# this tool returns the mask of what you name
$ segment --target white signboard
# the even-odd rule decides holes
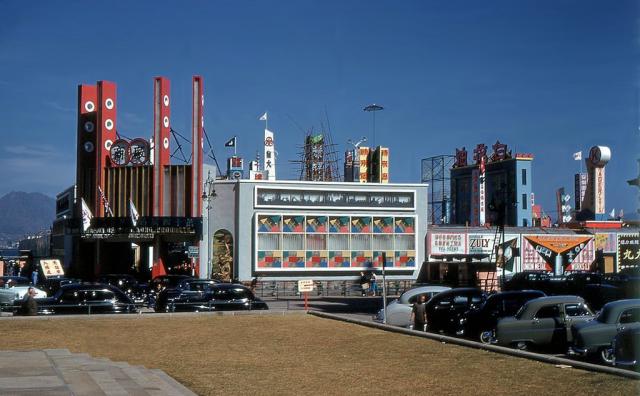
[[[459,255],[466,254],[466,234],[457,234],[435,233],[431,235],[430,251],[429,255],[450,255],[455,254]]]
[[[59,259],[51,259],[49,260],[45,259],[41,259],[40,264],[42,270],[46,279],[52,276],[64,276],[64,271]]]
[[[314,288],[314,281],[312,280],[299,280],[298,283],[298,291],[301,292],[312,292]]]

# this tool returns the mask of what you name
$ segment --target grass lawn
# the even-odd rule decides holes
[[[305,315],[271,316],[214,316],[210,315],[161,317],[150,315],[118,319],[105,318],[0,320],[0,349],[21,350],[51,348],[67,348],[73,352],[85,352],[92,355],[163,370],[198,394],[380,394],[481,395],[512,394],[533,395],[612,394],[635,395],[640,393],[639,382],[609,375],[599,374],[568,368],[557,368],[552,365],[507,356]]]

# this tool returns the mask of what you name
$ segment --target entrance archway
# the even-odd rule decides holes
[[[226,281],[231,281],[234,277],[233,271],[234,255],[233,236],[228,230],[220,229],[215,232],[213,238],[212,244],[213,242],[212,252],[213,250],[212,261],[211,278]]]

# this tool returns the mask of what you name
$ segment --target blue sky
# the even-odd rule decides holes
[[[119,133],[129,137],[150,137],[152,133],[152,77],[162,75],[172,82],[172,127],[187,136],[190,128],[190,79],[195,73],[205,77],[205,125],[221,166],[232,151],[222,146],[228,138],[238,135],[238,153],[249,161],[261,147],[263,124],[256,118],[268,109],[270,129],[275,130],[279,178],[297,179],[297,168],[288,161],[295,160],[306,130],[329,124],[341,158],[349,139],[372,135],[371,117],[361,109],[374,101],[386,107],[376,117],[376,143],[390,147],[391,182],[419,182],[421,159],[499,140],[510,145],[513,151],[534,153],[533,186],[537,201],[555,218],[555,190],[563,185],[572,191],[573,175],[580,167],[571,154],[582,149],[585,156],[592,145],[606,145],[612,149],[612,159],[607,168],[607,208],[635,212],[639,193],[625,182],[637,176],[639,156],[638,55],[640,13],[636,1],[374,1],[188,1],[182,2],[12,1],[0,0],[0,135],[0,195],[15,190],[42,192],[52,196],[74,183],[77,84],[108,80],[118,83]]]

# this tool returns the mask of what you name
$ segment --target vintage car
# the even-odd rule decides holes
[[[47,292],[32,285],[28,279],[24,277],[14,276],[2,276],[0,279],[0,305],[13,305],[23,299],[28,291],[29,287],[33,287],[36,292],[35,298],[47,298]]]
[[[411,320],[412,305],[415,303],[420,296],[424,295],[428,302],[435,294],[451,289],[450,287],[442,286],[420,286],[408,290],[392,301],[387,305],[386,314],[386,323],[395,326],[408,327],[412,325]],[[382,308],[376,315],[374,319],[379,322],[383,322],[384,312]]]
[[[462,334],[462,329],[460,324],[460,320],[465,312],[478,306],[484,302],[485,297],[485,293],[476,288],[456,288],[450,290],[444,291],[434,296],[426,304],[427,326],[427,330],[433,332],[443,332],[451,334]]]
[[[159,293],[154,308],[155,312],[171,312],[184,311],[199,312],[233,310],[261,310],[268,309],[267,304],[253,294],[250,289],[242,285],[225,283],[215,283],[213,280],[206,283],[196,281],[189,284],[189,287],[170,289],[166,289]]]
[[[586,321],[593,318],[593,314],[582,298],[577,296],[551,296],[533,299],[524,304],[515,316],[499,319],[497,323],[493,342],[503,346],[513,346],[519,349],[526,349],[533,346],[539,346],[552,347],[566,351],[567,343],[572,341],[570,328],[572,324]]]
[[[477,339],[486,344],[490,344],[497,321],[501,318],[515,315],[522,306],[528,301],[537,298],[546,296],[542,291],[534,290],[527,290],[525,291],[506,291],[490,295],[483,304],[476,308],[466,312],[460,321],[463,329],[463,333],[467,338]]]
[[[505,283],[503,289],[504,291],[523,290],[539,290],[543,291],[548,289],[550,281],[551,275],[549,272],[543,271],[523,271],[515,274],[507,281]]]
[[[616,367],[638,371],[640,368],[640,328],[636,327],[632,327],[621,331],[617,334],[613,342],[612,347],[613,365]]]
[[[596,317],[590,321],[574,324],[571,328],[573,340],[573,344],[570,348],[570,352],[584,356],[599,354],[602,361],[607,364],[611,364],[613,359],[611,352],[611,344],[617,333],[625,328],[636,327],[640,327],[640,299],[631,299],[627,300],[620,300],[606,304]]]
[[[111,285],[95,283],[81,283],[62,285],[53,297],[37,300],[39,315],[62,314],[89,314],[134,313],[138,311],[132,300],[119,289]]]
[[[98,282],[111,285],[117,287],[133,300],[136,304],[140,305],[144,304],[147,298],[147,284],[140,285],[134,276],[127,274],[105,274],[107,275],[102,275],[98,278]]]

